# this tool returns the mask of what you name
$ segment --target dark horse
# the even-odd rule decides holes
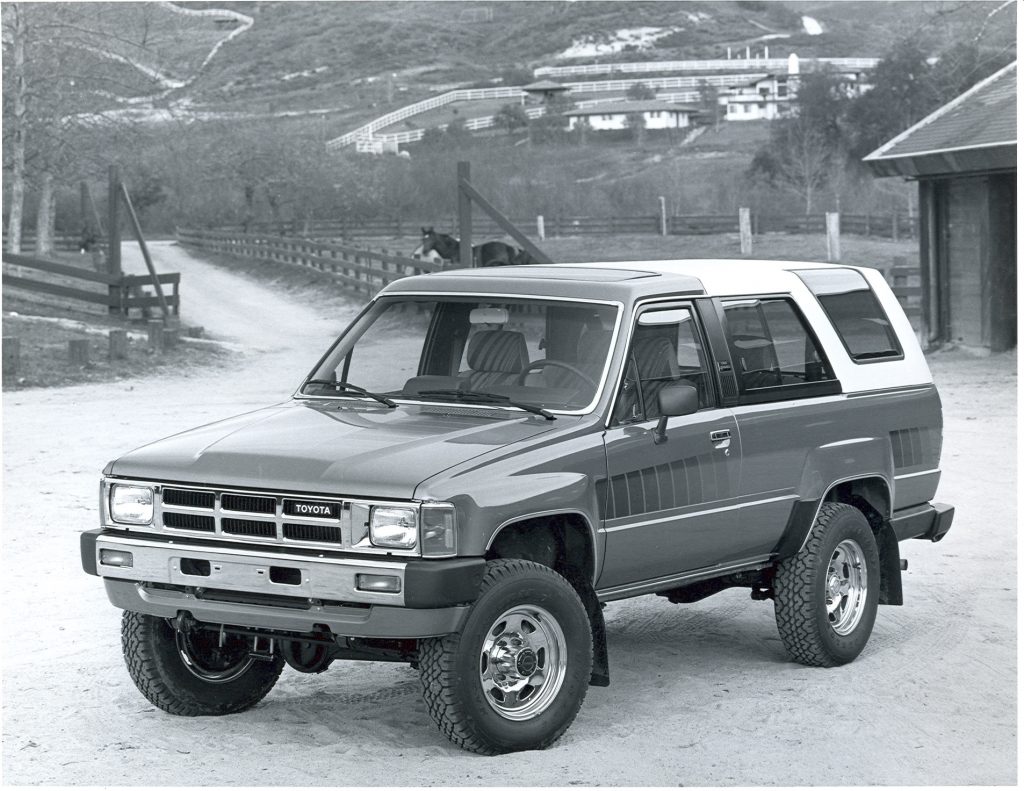
[[[521,263],[531,263],[533,259],[523,260],[524,251],[500,241],[489,241],[473,247],[473,266],[478,267],[501,266]],[[459,240],[448,234],[437,233],[433,227],[421,228],[422,236],[421,255],[426,255],[435,250],[444,260],[459,261]]]

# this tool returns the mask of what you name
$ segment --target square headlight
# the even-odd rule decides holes
[[[112,520],[119,523],[134,524],[148,524],[152,522],[154,510],[154,495],[152,487],[120,484],[112,484],[110,492],[109,508]]]
[[[413,508],[385,506],[376,506],[372,508],[370,522],[370,539],[373,546],[402,549],[410,549],[416,546],[418,533],[417,509]]]

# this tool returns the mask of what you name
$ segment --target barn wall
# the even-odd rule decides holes
[[[1016,346],[1016,177],[1014,173],[923,180],[920,185],[921,227],[921,255],[924,316],[928,341],[949,341],[1001,351]]]
[[[988,263],[991,303],[990,345],[994,352],[1016,347],[1017,308],[1016,223],[1016,173],[990,176],[988,180],[988,200],[990,237]]]
[[[989,340],[986,326],[987,310],[984,298],[987,288],[982,263],[985,256],[984,246],[988,227],[988,216],[986,194],[986,180],[982,177],[950,179],[946,193],[947,204],[945,238],[947,258],[948,290],[951,311],[948,318],[949,340],[973,346],[986,346]]]

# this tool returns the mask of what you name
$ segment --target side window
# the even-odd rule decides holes
[[[715,405],[715,398],[701,333],[694,316],[689,308],[649,309],[639,316],[634,330],[627,362],[626,372],[613,415],[616,423],[642,422],[660,417],[658,397],[663,388],[672,382],[683,382],[696,387],[701,410]]]
[[[723,302],[727,337],[740,390],[740,403],[747,403],[826,395],[840,392],[839,384],[821,350],[792,303],[782,298],[756,298]]]
[[[887,315],[863,275],[854,270],[840,269],[824,270],[804,270],[796,272],[816,297],[838,334],[852,360],[859,363],[891,360],[901,358],[903,353]]]

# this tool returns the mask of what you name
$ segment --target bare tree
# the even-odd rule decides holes
[[[839,151],[829,139],[826,133],[805,116],[799,116],[774,126],[770,144],[757,153],[750,169],[750,175],[800,196],[804,203],[806,215],[812,213],[814,192],[829,183],[830,177],[835,176]]]

